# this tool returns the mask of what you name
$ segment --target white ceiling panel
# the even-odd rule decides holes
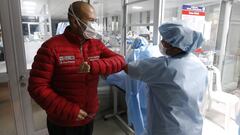
[[[67,19],[67,13],[69,5],[76,0],[21,0],[22,13],[27,15],[27,9],[24,9],[24,4],[23,6],[24,1],[26,1],[35,2],[36,4],[35,11],[34,9],[35,14],[39,14],[44,4],[47,4],[49,9],[49,13],[50,13],[52,18],[57,19]],[[98,16],[101,11],[103,14],[103,16],[115,15],[119,15],[122,14],[122,9],[121,0],[93,0],[93,5],[94,3],[95,7],[100,7],[102,8],[97,10],[96,8]],[[202,5],[206,6],[206,4],[217,3],[221,1],[222,0],[186,0],[182,1],[178,0],[166,0],[166,8],[170,8],[179,7],[184,4],[198,5]],[[154,0],[149,0],[142,2],[133,4],[128,6],[128,11],[131,12],[137,12],[149,10],[153,10],[154,4],[153,5]],[[32,8],[33,10],[33,7],[29,6],[30,10]],[[103,5],[102,7],[101,6],[95,6],[97,5]],[[134,9],[135,6],[135,8],[140,8],[138,9]]]
[[[47,3],[47,0],[21,0],[21,7],[22,15],[29,15],[40,14],[41,11],[43,7],[43,5]]]
[[[67,19],[67,13],[69,6],[72,2],[77,1],[75,0],[48,0],[49,2],[48,1],[49,5],[49,11],[51,15],[52,18],[57,19]]]

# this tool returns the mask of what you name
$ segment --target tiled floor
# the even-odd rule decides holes
[[[223,116],[218,114],[214,112],[214,113],[208,115],[211,117],[211,120],[207,119],[206,118],[204,122],[203,135],[237,135],[237,134],[238,127],[232,119],[231,123],[231,132],[230,134],[226,134],[224,133],[223,124]],[[125,135],[125,134],[116,122],[112,119],[105,121],[102,119],[98,119],[95,121],[94,130],[94,134],[92,135]],[[12,116],[9,112],[9,106],[6,105],[9,103],[5,102],[0,103],[0,135],[15,135],[15,132],[13,127],[13,123],[11,117]],[[45,123],[45,121],[43,119],[37,124],[44,125]],[[39,117],[42,117],[42,115],[44,116],[43,112],[39,112]],[[215,124],[217,123],[222,123],[220,124]]]
[[[9,102],[10,96],[9,97],[9,92],[7,92],[7,84],[1,84],[0,99],[0,135],[16,135],[16,132],[14,126],[14,121],[12,112],[11,107],[11,103]],[[225,133],[224,132],[224,116],[223,114],[212,111],[211,112],[207,114],[207,118],[204,122],[203,135],[237,135],[238,126],[236,124],[232,119],[230,122],[231,132],[227,134]],[[100,118],[95,121],[94,130],[94,135],[125,135],[125,134],[116,122],[112,119],[106,120],[108,121],[102,121],[104,120]],[[35,120],[35,129],[41,129],[46,127],[46,116],[45,112],[38,108],[37,105],[33,105],[33,109],[34,113],[33,117]]]
[[[93,135],[125,135],[125,134],[118,125],[113,119],[108,119],[110,120],[105,121],[102,119],[97,119],[94,124],[94,131]],[[16,131],[14,129],[14,125],[12,116],[9,112],[9,107],[7,102],[3,103],[5,104],[1,103],[0,104],[0,135],[16,135]],[[35,124],[35,127],[40,128],[42,128],[46,126],[45,124],[46,122],[43,118],[39,118],[40,122],[39,120],[36,126]],[[43,113],[42,111],[34,114],[39,115],[39,117],[45,117],[44,111]]]
[[[10,100],[10,94],[9,92],[7,83],[1,83],[0,86],[0,135],[16,135],[15,125],[14,122],[12,106]],[[125,134],[118,125],[113,119],[108,119],[110,120],[105,121],[101,118],[99,118],[95,121],[94,128],[94,135],[123,135]],[[34,104],[33,105],[33,112],[34,128],[37,129],[37,130],[46,128],[46,113],[41,109],[40,109],[38,105]]]
[[[98,117],[96,121],[95,119],[94,126],[94,131],[93,135],[125,135],[125,134],[119,126],[115,121],[116,120],[112,119],[111,118],[105,121],[101,118],[103,117]],[[39,108],[38,105],[34,104],[33,105],[33,109],[34,113],[33,117],[34,121],[34,125],[35,129],[41,129],[46,128],[46,113]]]
[[[0,135],[15,135],[16,133],[14,122],[13,114],[11,113],[12,111],[10,107],[8,106],[10,106],[10,102],[0,102]]]
[[[10,94],[8,88],[8,84],[6,83],[0,83],[0,135],[15,135],[16,133],[15,127],[13,114],[13,110],[11,106],[12,106],[10,102]]]
[[[117,123],[112,119],[110,119],[106,121],[102,120],[104,119],[100,119],[96,121],[94,125],[94,131],[93,135],[125,135],[125,134],[121,129]]]

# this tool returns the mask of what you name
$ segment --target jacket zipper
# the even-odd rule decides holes
[[[80,55],[82,55],[83,59],[83,63],[85,61],[82,49],[82,44],[80,47]]]
[[[81,54],[83,58],[83,62],[85,62],[85,59],[83,53],[83,49],[82,51],[83,47],[82,46],[84,45],[81,45],[80,48],[80,56]],[[88,108],[89,101],[86,99],[85,98],[86,102],[86,109],[89,109]],[[87,88],[86,93],[87,96],[85,97],[88,97],[89,93],[88,92],[88,86],[87,86],[86,90]],[[89,79],[88,78],[87,74],[85,77],[85,80]],[[85,84],[87,85],[89,84]],[[87,111],[89,110],[85,110]]]

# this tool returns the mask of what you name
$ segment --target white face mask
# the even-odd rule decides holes
[[[168,50],[164,47],[163,46],[160,42],[159,49],[161,54],[165,56],[167,56],[166,51]]]
[[[99,34],[98,30],[99,32],[99,27],[97,23],[95,22],[89,22],[88,25],[84,24],[84,23],[82,24],[86,25],[86,29],[84,30],[83,35],[86,39],[97,39],[101,38],[101,34]]]
[[[85,23],[80,19],[76,16],[73,10],[72,6],[71,4],[71,8],[70,6],[72,13],[73,14],[69,13],[69,14],[75,18],[82,32],[85,39],[98,39],[102,38],[101,34],[98,32],[100,29],[97,23],[92,21],[93,22],[88,22],[88,24]],[[81,25],[80,23],[83,23],[81,24],[85,25],[86,29],[84,30]]]

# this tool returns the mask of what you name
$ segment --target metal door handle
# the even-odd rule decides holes
[[[26,86],[26,82],[27,80],[25,76],[23,75],[22,74],[19,78],[20,85],[21,87],[25,87]]]

